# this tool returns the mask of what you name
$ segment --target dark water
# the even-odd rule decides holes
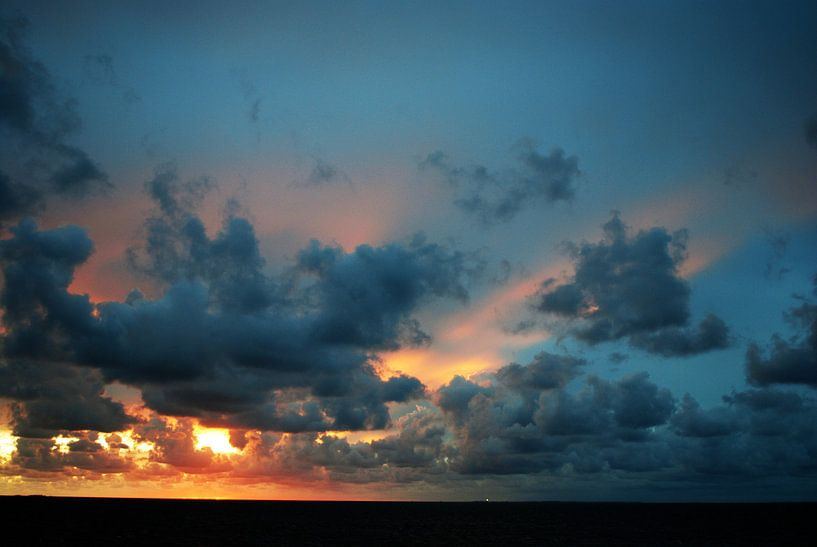
[[[474,545],[648,545],[663,546],[694,545],[730,546],[735,545],[813,545],[817,536],[817,504],[642,504],[616,503],[420,503],[142,500],[32,497],[0,497],[2,519],[7,539],[12,529],[21,531],[23,539],[15,545],[124,545]]]

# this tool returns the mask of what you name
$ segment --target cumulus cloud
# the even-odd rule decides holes
[[[636,373],[612,382],[588,375],[578,390],[561,383],[520,384],[508,381],[507,369],[502,369],[494,375],[482,376],[479,384],[460,378],[439,389],[437,401],[456,439],[450,449],[443,451],[452,471],[463,475],[540,474],[566,480],[572,476],[592,476],[598,481],[614,477],[644,478],[684,481],[706,476],[708,481],[742,480],[762,475],[814,477],[817,449],[817,400],[796,393],[771,389],[758,389],[732,393],[723,397],[723,404],[704,409],[688,393],[679,402],[668,390],[652,383],[646,373]]]
[[[100,373],[96,370],[52,363],[39,363],[35,364],[17,361],[6,363],[0,363],[0,397],[13,400],[12,414],[15,436],[34,438],[49,438],[65,431],[89,430],[105,432],[120,431],[126,429],[137,420],[126,414],[124,406],[104,395],[104,382]]]
[[[220,231],[210,238],[194,208],[210,184],[200,178],[185,183],[171,170],[160,170],[146,186],[157,207],[145,224],[145,242],[131,252],[133,265],[165,287],[160,297],[151,299],[134,290],[124,302],[91,303],[88,296],[69,292],[75,270],[93,253],[93,244],[83,229],[72,225],[42,232],[30,218],[11,228],[12,237],[0,241],[0,264],[5,281],[0,297],[3,307],[3,356],[18,363],[15,367],[59,367],[62,362],[89,368],[105,382],[119,381],[139,389],[147,407],[165,415],[195,417],[205,422],[234,428],[291,431],[380,429],[391,423],[387,403],[400,403],[423,396],[425,388],[418,379],[401,375],[380,379],[373,352],[430,342],[413,314],[422,303],[438,297],[467,301],[469,277],[481,266],[471,255],[431,243],[421,236],[377,247],[362,245],[350,252],[314,241],[301,252],[285,276],[267,275],[251,222],[228,214]],[[52,429],[73,429],[67,415],[54,413]],[[34,404],[18,395],[14,397],[31,414]]]
[[[672,418],[672,430],[679,438],[671,440],[678,461],[682,463],[687,473],[700,473],[710,477],[800,476],[802,481],[813,477],[817,458],[817,400],[796,393],[769,389],[761,389],[733,393],[723,397],[724,405],[704,410],[690,397],[685,397],[680,409]]]
[[[575,394],[564,388],[585,362],[572,358],[541,353],[530,365],[535,369],[529,371],[519,365],[504,366],[479,389],[474,386],[467,393],[462,379],[440,388],[440,408],[450,417],[457,439],[457,456],[452,463],[457,472],[468,474],[507,474],[555,471],[567,464],[572,464],[576,448],[585,447],[587,443],[613,446],[618,443],[645,442],[651,437],[650,428],[667,423],[674,407],[674,400],[668,390],[659,388],[650,382],[646,373],[630,376],[613,383],[591,375],[585,380],[584,389]],[[459,396],[455,406],[443,404],[453,390],[469,396]],[[541,381],[522,382],[518,381],[537,376]]]
[[[556,148],[546,155],[539,152],[531,140],[525,139],[516,144],[517,167],[503,172],[493,172],[481,165],[462,167],[452,165],[447,155],[439,150],[429,154],[419,165],[420,171],[430,171],[436,173],[457,190],[456,205],[484,225],[510,221],[521,211],[532,203],[539,202],[549,204],[572,201],[575,196],[575,180],[579,177],[578,159],[574,156],[566,156],[563,150]]]
[[[667,389],[654,384],[644,371],[612,380],[581,374],[588,363],[572,356],[541,353],[525,366],[513,363],[471,379],[457,377],[392,421],[390,430],[373,440],[354,441],[332,432],[310,431],[283,433],[234,427],[229,441],[241,451],[224,455],[196,443],[195,421],[186,417],[171,419],[156,413],[133,424],[127,441],[115,432],[71,431],[68,437],[22,436],[4,473],[22,476],[82,475],[91,477],[126,472],[135,477],[159,479],[190,475],[214,475],[244,482],[303,482],[405,484],[423,482],[422,488],[458,488],[475,484],[508,487],[517,476],[544,492],[558,484],[580,485],[590,480],[596,489],[625,480],[634,485],[658,481],[681,488],[705,479],[706,484],[750,485],[758,477],[794,477],[803,482],[817,478],[817,401],[798,393],[771,388],[735,391],[723,397],[722,403],[705,409],[688,393],[679,400]],[[135,443],[148,447],[134,452]],[[42,397],[39,387],[30,397]],[[411,383],[405,378],[394,383]]]
[[[627,338],[631,344],[652,353],[668,356],[686,356],[726,347],[729,343],[728,327],[719,317],[709,314],[694,328],[689,326],[689,285],[678,275],[678,267],[685,258],[687,235],[684,230],[671,235],[663,228],[657,227],[632,235],[618,214],[614,215],[603,227],[604,238],[598,243],[567,244],[575,270],[567,282],[559,283],[553,278],[544,281],[533,303],[535,310],[568,320],[568,334],[590,345]]]
[[[4,198],[0,207],[0,222],[34,211],[48,193],[75,196],[81,196],[92,190],[108,186],[107,176],[85,151],[69,142],[69,138],[78,132],[82,124],[73,100],[62,97],[49,72],[43,64],[31,57],[24,44],[24,35],[28,22],[23,19],[4,20],[0,21],[0,92],[0,130],[4,137],[4,149],[0,153],[5,171],[0,173],[0,197]]]
[[[786,314],[787,321],[797,330],[796,335],[788,339],[776,333],[772,338],[770,347],[766,352],[756,343],[750,344],[746,357],[746,372],[748,381],[754,385],[763,386],[775,384],[804,384],[817,388],[817,304],[805,300],[802,304],[789,310]],[[817,295],[817,275],[814,279],[814,294]]]

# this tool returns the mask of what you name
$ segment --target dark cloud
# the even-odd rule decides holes
[[[575,450],[590,443],[600,447],[632,442],[647,442],[652,437],[649,429],[666,423],[674,410],[674,400],[669,392],[652,384],[645,373],[627,377],[618,382],[609,382],[593,376],[586,380],[584,389],[575,394],[565,386],[576,376],[584,360],[543,353],[527,366],[512,364],[487,377],[485,386],[479,386],[460,378],[441,388],[438,394],[440,407],[449,418],[457,439],[457,454],[453,461],[454,470],[467,474],[505,474],[556,471],[576,456]]]
[[[31,363],[12,361],[7,363],[0,363],[0,396],[16,401],[12,408],[13,433],[18,436],[32,438],[48,438],[66,431],[90,430],[107,432],[124,430],[137,421],[126,414],[123,406],[104,395],[104,381],[97,370],[50,363]]]
[[[747,380],[754,385],[763,386],[774,384],[803,384],[817,387],[817,304],[806,301],[786,313],[787,319],[797,331],[796,335],[787,339],[776,333],[772,338],[770,348],[765,352],[755,343],[750,344],[746,357],[746,368]],[[817,295],[817,276],[814,277],[815,293]]]
[[[45,66],[31,57],[22,42],[28,23],[25,19],[1,19],[0,24],[0,121],[0,130],[4,144],[0,157],[4,168],[0,181],[0,196],[5,198],[0,206],[0,220],[14,218],[31,212],[41,205],[46,194],[51,193],[81,196],[92,190],[109,186],[106,175],[85,151],[69,143],[68,139],[79,130],[81,123],[73,100],[61,96]]]
[[[11,218],[21,213],[35,211],[38,206],[42,204],[42,197],[40,192],[36,189],[26,185],[14,183],[7,175],[0,171],[0,220]]]
[[[159,170],[146,187],[157,207],[145,224],[145,242],[131,251],[132,265],[164,287],[163,295],[153,300],[134,290],[125,301],[92,304],[88,296],[69,292],[75,269],[87,260],[94,248],[85,231],[75,225],[41,232],[31,219],[11,228],[12,238],[0,240],[0,263],[5,282],[0,298],[3,308],[3,356],[20,363],[17,367],[61,367],[61,362],[87,367],[104,382],[118,381],[139,388],[146,406],[165,415],[196,417],[206,423],[245,429],[308,431],[382,429],[391,423],[387,403],[402,403],[422,396],[426,388],[415,378],[401,375],[380,379],[373,352],[430,342],[413,313],[421,304],[438,297],[467,301],[469,280],[482,266],[472,255],[448,249],[418,236],[403,244],[393,243],[378,247],[363,245],[350,252],[314,241],[300,252],[286,275],[271,277],[265,271],[252,224],[245,219],[228,215],[220,231],[210,238],[194,210],[211,184],[203,178],[183,183],[172,170]],[[55,429],[65,414],[54,413]]]
[[[709,481],[718,476],[748,478],[762,476],[796,476],[803,480],[811,480],[817,470],[817,401],[795,393],[767,389],[731,393],[723,398],[725,405],[702,410],[695,400],[687,396],[672,419],[672,429],[680,438],[669,440],[675,451],[675,456],[688,474],[704,474]]]
[[[452,416],[460,423],[464,420],[464,416],[472,399],[476,396],[481,394],[488,395],[492,393],[492,389],[467,380],[460,375],[456,375],[449,383],[438,390],[436,402],[443,411]]]
[[[561,356],[543,352],[536,355],[531,362],[524,366],[514,363],[502,367],[496,373],[496,378],[501,384],[517,391],[554,389],[563,387],[577,375],[580,367],[587,363],[584,360],[568,356]]]
[[[366,442],[355,442],[330,434],[305,434],[291,435],[285,438],[268,434],[251,437],[244,451],[251,455],[247,464],[241,470],[242,476],[259,480],[268,480],[270,476],[281,479],[295,475],[301,480],[318,480],[328,477],[333,481],[362,483],[387,481],[395,483],[427,480],[444,476],[448,468],[444,459],[448,453],[445,444],[446,428],[438,412],[428,407],[419,407],[398,419],[395,425],[398,432],[377,440]]]
[[[450,297],[463,301],[467,301],[466,276],[478,272],[482,265],[474,256],[459,252],[452,252],[441,246],[427,242],[423,236],[416,236],[406,245],[391,244],[376,248],[361,244],[353,253],[345,253],[338,247],[326,247],[313,240],[310,246],[300,252],[297,259],[299,272],[315,278],[316,282],[309,290],[310,296],[327,312],[315,326],[317,334],[325,341],[384,349],[395,349],[400,342],[407,339],[427,339],[414,322],[406,322],[407,313],[428,297]]]
[[[685,394],[679,406],[678,411],[672,418],[671,424],[675,433],[683,437],[702,438],[723,437],[732,433],[736,427],[736,417],[728,408],[720,407],[703,410],[695,399],[688,394]]]
[[[679,356],[683,357],[723,348],[728,347],[730,343],[729,329],[723,320],[713,314],[709,314],[694,328],[667,327],[650,333],[641,333],[631,336],[630,341],[632,345],[654,354],[661,355],[666,357]]]
[[[631,235],[617,213],[603,226],[604,239],[597,243],[568,244],[575,270],[568,282],[559,284],[553,279],[545,280],[534,302],[534,309],[568,320],[568,333],[589,345],[626,338],[633,345],[649,352],[667,356],[685,356],[726,347],[729,343],[728,328],[722,320],[711,314],[705,317],[696,328],[689,328],[689,285],[678,275],[678,267],[685,258],[687,237],[684,231],[669,234],[664,228],[654,228]]]
[[[511,365],[492,375],[482,375],[480,385],[460,377],[438,390],[437,401],[454,436],[454,442],[439,453],[448,460],[450,472],[469,475],[523,474],[528,477],[536,473],[568,481],[568,477],[593,476],[596,484],[622,477],[672,481],[679,484],[689,481],[745,481],[760,476],[792,476],[811,481],[817,474],[817,401],[799,394],[770,388],[731,393],[723,398],[724,404],[704,409],[687,393],[679,403],[668,390],[655,385],[643,371],[612,382],[589,375],[578,390],[563,382],[522,383],[506,379],[526,374],[521,365]]]
[[[531,140],[523,139],[516,147],[518,167],[501,173],[493,172],[481,165],[462,167],[452,166],[447,155],[441,151],[434,151],[418,164],[421,171],[432,171],[442,176],[444,180],[457,189],[456,205],[485,225],[509,221],[522,210],[537,201],[549,204],[572,201],[575,195],[575,180],[579,176],[578,159],[574,156],[565,156],[563,150],[556,148],[547,155],[540,154]]]

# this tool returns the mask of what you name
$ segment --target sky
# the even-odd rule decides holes
[[[814,2],[321,2],[73,3],[70,9],[47,2],[9,0],[0,17],[0,494],[287,499],[458,500],[814,500],[817,486],[817,17]]]

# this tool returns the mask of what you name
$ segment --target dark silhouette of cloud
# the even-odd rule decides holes
[[[766,356],[760,346],[755,343],[750,344],[746,357],[746,367],[747,379],[752,385],[765,386],[775,384],[803,384],[817,387],[817,304],[806,301],[800,305],[789,310],[785,316],[798,332],[794,337],[787,339],[778,334],[773,336]],[[814,294],[817,295],[817,275],[814,279]]]
[[[33,212],[41,203],[42,197],[40,192],[36,189],[23,184],[14,183],[7,175],[0,171],[0,220],[13,217],[23,212]]]
[[[631,235],[618,214],[614,213],[612,219],[603,226],[604,237],[599,243],[567,244],[574,266],[574,272],[567,282],[560,284],[553,278],[544,282],[534,302],[534,309],[568,320],[567,333],[590,345],[626,338],[631,344],[652,353],[668,356],[686,356],[726,347],[729,343],[728,327],[721,319],[711,314],[704,318],[696,328],[689,328],[689,285],[678,275],[678,268],[685,257],[687,236],[685,230],[670,235],[664,228],[654,228]]]
[[[4,198],[0,207],[0,221],[12,219],[31,212],[42,206],[47,193],[81,197],[92,190],[109,186],[106,175],[85,151],[69,143],[68,139],[80,129],[81,121],[75,109],[75,101],[61,96],[45,66],[30,56],[24,45],[23,40],[28,23],[26,19],[0,19],[0,131],[4,138],[4,149],[1,154],[3,170],[0,174],[0,197]]]
[[[666,327],[650,333],[641,333],[631,336],[630,341],[633,346],[643,349],[651,353],[665,356],[665,357],[694,355],[715,349],[721,349],[730,345],[729,330],[725,322],[713,314],[709,314],[694,328]]]
[[[63,431],[87,430],[112,432],[126,429],[137,420],[127,415],[122,405],[103,395],[104,381],[97,370],[50,363],[30,363],[18,361],[6,363],[0,363],[0,396],[17,401],[12,407],[15,435],[34,438],[49,438]]]
[[[501,173],[493,172],[481,165],[462,167],[453,166],[444,152],[438,150],[429,154],[419,165],[420,171],[432,171],[440,175],[449,184],[457,189],[458,194],[455,203],[458,207],[475,218],[484,225],[510,221],[522,210],[537,201],[549,204],[572,201],[575,196],[575,180],[579,176],[578,159],[574,156],[566,156],[560,148],[553,149],[547,156],[538,152],[533,142],[524,138],[516,147],[518,167]]]
[[[469,475],[521,474],[544,473],[550,476],[593,476],[597,480],[624,476],[674,480],[745,480],[756,476],[781,475],[814,477],[817,460],[817,401],[797,393],[770,389],[747,390],[722,397],[724,404],[705,409],[687,393],[680,402],[667,390],[652,383],[646,373],[637,373],[612,382],[593,376],[586,377],[582,390],[569,388],[583,362],[576,359],[568,382],[520,383],[506,380],[519,374],[525,366],[511,365],[492,375],[482,375],[480,384],[458,377],[437,392],[437,401],[455,437],[454,445],[440,454],[448,459],[451,472]],[[542,355],[531,364],[539,366]],[[556,357],[544,354],[546,361]]]
[[[300,252],[286,276],[267,276],[251,222],[228,214],[220,231],[211,238],[194,210],[211,184],[204,178],[182,183],[173,170],[163,169],[145,186],[157,206],[145,223],[145,243],[131,251],[132,263],[166,289],[160,298],[150,299],[134,290],[124,302],[91,303],[88,295],[73,294],[68,291],[75,270],[93,253],[93,244],[83,229],[72,225],[42,232],[30,218],[11,228],[12,238],[0,240],[0,263],[5,282],[0,297],[3,308],[3,357],[21,363],[16,367],[59,367],[62,362],[91,368],[106,382],[118,381],[139,388],[146,405],[161,414],[196,417],[208,423],[245,429],[308,431],[379,429],[391,423],[386,403],[400,403],[422,396],[425,388],[417,379],[401,375],[380,379],[371,352],[429,342],[413,314],[419,305],[435,297],[467,301],[467,281],[481,266],[471,255],[447,249],[418,236],[403,244],[393,243],[378,247],[363,245],[350,252],[314,241]],[[54,413],[52,427],[58,430],[64,414]],[[30,414],[30,402],[19,400]]]

